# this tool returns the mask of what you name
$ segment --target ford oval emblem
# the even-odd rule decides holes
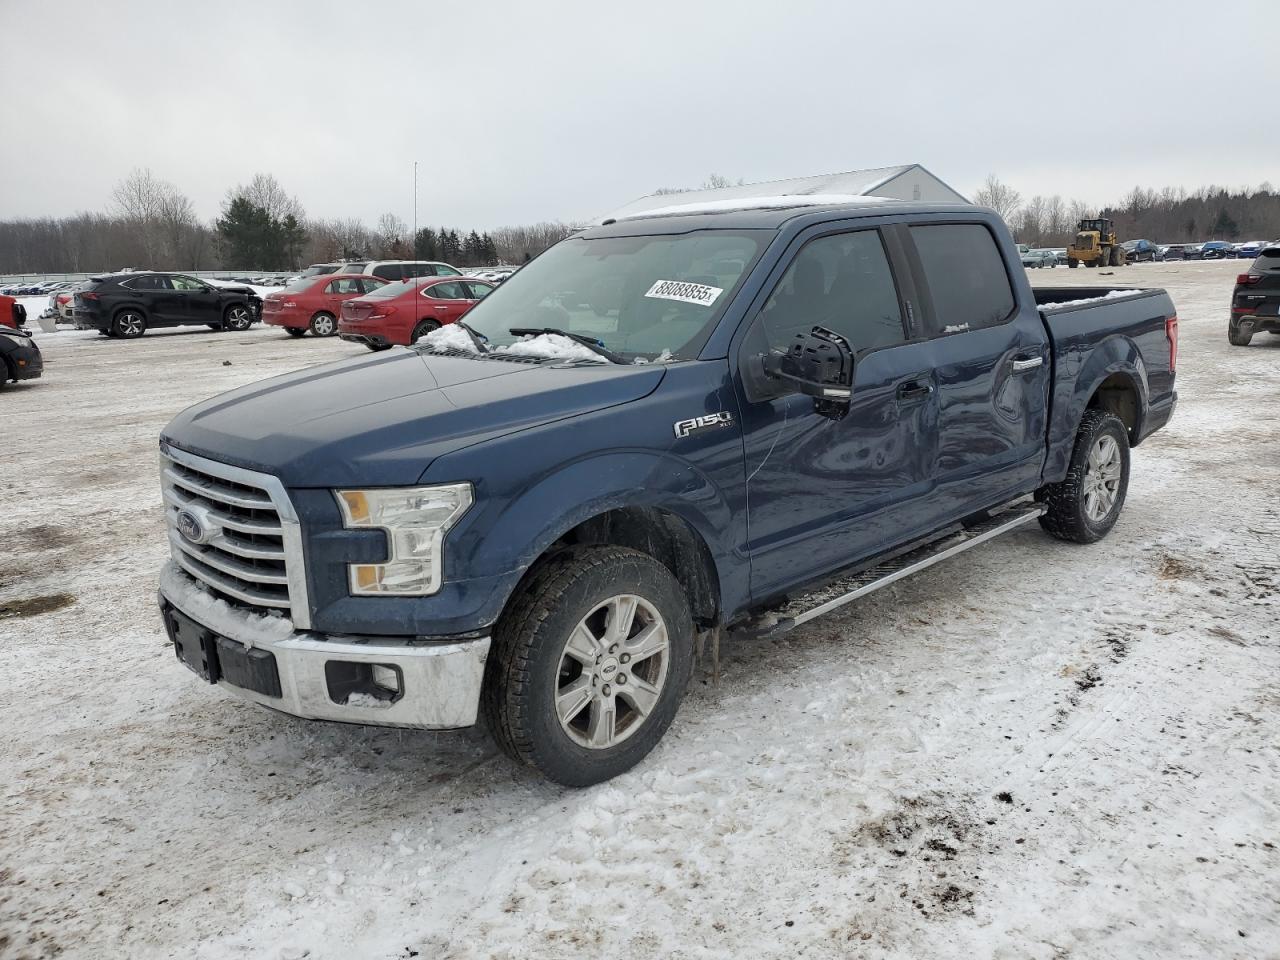
[[[198,545],[203,543],[207,534],[201,519],[192,511],[183,508],[177,515],[175,523],[178,531],[183,538],[193,544]]]

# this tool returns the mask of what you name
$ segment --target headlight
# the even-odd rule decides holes
[[[419,488],[390,488],[359,491],[336,491],[347,528],[381,528],[387,533],[389,553],[387,562],[379,564],[348,564],[350,593],[359,596],[386,595],[422,596],[438,592],[442,579],[442,547],[445,534],[473,503],[471,484],[463,483]]]

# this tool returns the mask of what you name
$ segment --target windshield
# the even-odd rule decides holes
[[[509,346],[521,337],[507,332],[512,328],[552,328],[597,339],[607,349],[627,360],[657,358],[692,359],[698,351],[772,232],[707,230],[676,235],[564,240],[533,261],[479,302],[466,316],[466,324],[496,347]]]

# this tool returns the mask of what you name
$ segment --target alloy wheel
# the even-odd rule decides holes
[[[1085,511],[1091,521],[1099,522],[1108,515],[1115,503],[1119,492],[1122,465],[1119,445],[1112,436],[1104,435],[1099,437],[1089,453],[1083,485]]]
[[[562,729],[576,744],[591,749],[607,749],[624,741],[640,729],[657,704],[666,681],[670,663],[670,640],[667,626],[657,609],[643,597],[619,594],[599,604],[583,618],[571,632],[562,651],[556,679],[555,708]]]

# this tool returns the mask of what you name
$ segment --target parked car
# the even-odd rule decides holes
[[[187,408],[163,429],[160,448],[171,560],[159,575],[160,610],[177,658],[207,683],[292,716],[424,729],[471,726],[482,708],[501,750],[562,784],[587,785],[618,775],[647,756],[671,724],[690,679],[695,645],[731,627],[773,636],[1036,519],[1055,538],[1090,544],[1113,529],[1127,495],[1131,448],[1168,422],[1176,405],[1177,316],[1166,292],[1095,287],[1032,290],[1003,220],[985,208],[806,196],[732,210],[690,205],[675,215],[622,218],[561,241],[455,323],[430,334],[415,348],[298,371]]]
[[[1017,244],[1022,265],[1027,268],[1040,268],[1056,266],[1057,258],[1052,250],[1032,248],[1025,244]]]
[[[1194,244],[1170,244],[1163,248],[1162,259],[1166,261],[1192,259],[1188,255],[1188,246],[1194,247]]]
[[[1237,276],[1232,301],[1228,332],[1229,343],[1236,346],[1248,346],[1254,333],[1265,332],[1280,335],[1280,243],[1263,247],[1247,273]]]
[[[300,279],[329,274],[341,273],[346,274],[357,274],[362,273],[367,263],[363,261],[348,262],[344,261],[313,264],[309,266],[298,275]]]
[[[387,281],[375,277],[356,274],[321,274],[298,280],[281,291],[268,294],[263,303],[262,319],[265,324],[283,327],[292,336],[301,338],[309,329],[314,336],[325,337],[334,335],[338,328],[338,318],[343,302],[373,292],[387,285]]]
[[[339,336],[345,340],[362,343],[375,352],[394,345],[411,345],[431,331],[456,321],[493,290],[495,285],[478,279],[421,278],[387,285],[372,294],[344,302],[338,326]]]
[[[249,328],[260,317],[261,301],[256,293],[247,286],[213,285],[187,275],[152,272],[135,272],[91,278],[74,296],[74,309],[77,322],[110,337],[131,338],[141,336],[149,328],[185,325],[205,325],[213,329],[242,331]]]
[[[1134,263],[1139,262],[1155,262],[1163,259],[1158,245],[1145,239],[1126,240],[1122,245],[1125,251],[1126,261]]]
[[[1205,260],[1234,258],[1234,252],[1233,245],[1225,241],[1210,241],[1203,244],[1199,252],[1199,259]]]
[[[25,329],[0,323],[0,391],[7,383],[39,378],[43,371],[43,360],[38,345]],[[0,303],[0,310],[5,306]]]
[[[1269,245],[1264,241],[1248,241],[1234,245],[1233,250],[1234,256],[1239,259],[1254,259],[1259,255],[1262,249]]]

